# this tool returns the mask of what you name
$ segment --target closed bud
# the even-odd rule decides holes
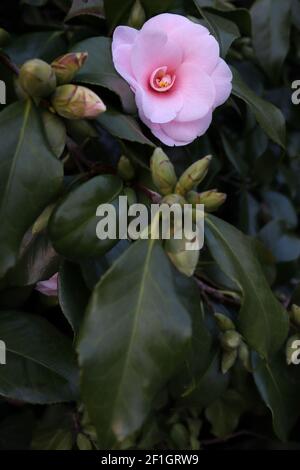
[[[142,28],[141,27],[144,23],[146,19],[146,15],[144,10],[141,4],[140,0],[136,0],[131,11],[130,16],[128,22],[128,26],[138,29]]]
[[[23,90],[29,95],[36,98],[45,98],[50,95],[55,91],[56,85],[56,78],[55,74],[50,65],[43,61],[39,59],[34,59],[28,61],[24,63],[20,70],[19,79],[19,83]]]
[[[295,334],[289,338],[286,344],[285,353],[286,351],[286,361],[288,365],[293,364],[298,364],[299,359],[300,355],[299,353],[300,347],[300,334]]]
[[[235,363],[237,358],[238,352],[235,348],[234,350],[227,351],[223,351],[222,355],[221,364],[221,370],[223,374],[227,373],[232,367]]]
[[[32,234],[36,234],[41,232],[42,231],[47,227],[49,219],[52,213],[55,206],[55,203],[51,205],[47,206],[42,213],[35,222],[32,228]]]
[[[151,158],[150,164],[151,168],[153,182],[161,194],[164,195],[171,194],[176,184],[177,180],[174,167],[168,157],[161,148],[156,148]]]
[[[198,250],[187,250],[186,247],[187,239],[183,237],[182,239],[177,239],[171,238],[165,242],[165,249],[170,259],[176,268],[182,273],[189,277],[191,277],[194,273],[198,263],[200,251]]]
[[[250,355],[250,351],[246,343],[242,341],[241,342],[238,351],[238,355],[243,365],[247,371],[252,372],[251,361]]]
[[[203,192],[199,194],[199,203],[204,204],[205,208],[205,211],[209,212],[213,212],[217,210],[225,201],[227,196],[223,193],[221,193],[216,190],[208,190],[210,191]]]
[[[228,330],[235,330],[235,326],[231,319],[225,315],[220,313],[215,313],[214,316],[218,325],[219,329],[224,332]]]
[[[200,204],[200,194],[195,191],[191,191],[186,194],[186,198],[187,202],[194,205],[199,204]]]
[[[241,342],[241,337],[239,333],[237,331],[233,330],[227,330],[222,334],[221,341],[222,348],[225,350],[230,350],[237,349],[239,346]]]
[[[59,115],[67,119],[83,119],[85,118],[90,119],[95,118],[106,110],[106,107],[100,98],[92,91],[85,87],[70,84],[60,86],[57,88],[52,98],[51,102],[54,109]]]
[[[291,308],[290,315],[290,317],[292,321],[296,326],[300,327],[300,307],[295,304],[293,304]]]
[[[84,64],[88,56],[88,52],[72,52],[74,53],[69,53],[59,57],[52,62],[51,66],[55,73],[57,79],[57,83],[60,85],[66,84],[72,81],[72,80],[76,74]]]
[[[2,28],[0,28],[0,47],[3,47],[7,45],[10,41],[11,37],[9,33],[6,30]]]
[[[174,204],[178,204],[182,206],[184,205],[186,201],[185,200],[183,197],[177,194],[170,194],[166,196],[161,200],[161,204],[163,204],[163,203],[168,205],[171,206]]]
[[[212,157],[213,156],[209,155],[191,165],[181,176],[176,186],[176,193],[177,193],[183,196],[194,188],[198,186],[207,174],[209,166]]]
[[[123,180],[128,181],[132,180],[135,176],[135,170],[131,162],[126,156],[122,155],[118,163],[118,173]]]

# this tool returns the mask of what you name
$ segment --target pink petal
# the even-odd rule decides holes
[[[160,126],[164,133],[175,142],[177,141],[181,142],[185,142],[185,144],[191,143],[195,138],[200,136],[204,134],[210,126],[212,119],[212,113],[210,110],[205,116],[200,119],[194,121],[186,122],[180,122],[176,120],[162,125]],[[173,145],[179,145],[174,143]]]
[[[183,96],[183,106],[176,118],[176,120],[184,122],[187,121],[193,121],[204,117],[210,110],[213,106],[215,99],[215,88],[212,80],[209,75],[195,64],[191,63],[183,63],[177,72],[176,87],[179,89]]]
[[[35,289],[41,293],[47,296],[57,296],[58,286],[58,273],[55,273],[50,279],[43,281],[38,282],[36,285]]]
[[[229,98],[232,88],[232,73],[229,67],[223,59],[219,59],[219,62],[212,74],[211,77],[215,86],[216,94],[214,105],[214,108],[221,105]]]
[[[146,89],[149,87],[149,82],[152,72],[159,67],[167,66],[170,72],[174,72],[182,62],[182,50],[181,46],[168,39],[168,36],[163,32],[147,32],[140,31],[138,39],[134,44],[132,49],[131,62],[132,70],[137,81],[141,85]]]
[[[132,48],[135,40],[138,35],[138,31],[132,28],[125,26],[120,26],[115,29],[113,36],[112,49],[113,60],[115,67],[118,72],[131,86],[135,87],[136,82],[134,78],[133,72],[131,66],[131,58]]]
[[[156,30],[160,31],[164,31],[165,33],[169,33],[183,26],[187,25],[192,22],[185,17],[181,15],[165,13],[153,17],[146,22],[142,27],[141,31],[145,32],[146,31],[150,32]]]
[[[175,89],[170,90],[165,93],[158,93],[150,88],[146,89],[142,87],[137,88],[136,93],[136,101],[138,109],[142,111],[146,118],[150,120],[153,123],[164,123],[173,120],[177,115],[183,105],[183,98],[180,90],[176,89],[176,84],[174,84]]]

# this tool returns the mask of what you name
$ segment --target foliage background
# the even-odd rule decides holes
[[[300,77],[300,0],[194,0],[142,0],[146,18],[165,11],[185,14],[204,22],[219,41],[223,57],[234,67],[233,95],[228,102],[214,113],[213,124],[207,134],[184,148],[164,148],[179,173],[208,152],[214,156],[212,168],[200,190],[217,187],[229,196],[217,216],[207,219],[206,247],[201,254],[194,281],[176,272],[159,244],[121,242],[112,247],[94,242],[93,214],[100,201],[108,201],[122,190],[123,183],[115,174],[119,156],[125,153],[132,161],[138,174],[132,186],[140,200],[147,200],[145,188],[155,189],[150,179],[149,160],[155,145],[160,145],[137,119],[131,90],[112,68],[109,39],[116,24],[127,24],[134,0],[3,0],[0,5],[0,26],[10,32],[12,38],[1,50],[0,78],[7,84],[7,106],[1,106],[0,243],[0,337],[8,344],[7,366],[0,366],[0,449],[168,448],[173,449],[299,449],[300,368],[286,364],[285,347],[288,336],[298,334],[287,313],[291,305],[300,302],[299,277],[300,133],[299,108],[291,103],[291,83]],[[39,57],[49,62],[69,50],[90,52],[87,64],[75,78],[75,82],[88,84],[109,107],[91,126],[66,120],[67,136],[62,126],[41,119],[41,107],[17,100],[14,89],[14,75],[3,59],[3,54],[19,67],[28,59]],[[212,313],[220,312],[231,318],[251,350],[252,372],[247,371],[238,360],[226,375],[221,372],[220,333]],[[59,299],[46,298],[33,289],[35,284],[60,270]],[[48,221],[43,211],[50,205],[56,209]],[[43,212],[42,228],[32,230],[32,226]]]

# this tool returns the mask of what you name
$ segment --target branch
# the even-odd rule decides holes
[[[199,277],[195,276],[195,280],[196,280],[198,286],[202,292],[204,294],[212,297],[222,303],[226,303],[239,307],[241,304],[240,300],[236,298],[228,296],[217,289],[209,285],[202,281]]]
[[[9,57],[2,52],[0,52],[0,63],[1,63],[8,69],[17,76],[19,75],[19,69],[17,65],[11,61]]]

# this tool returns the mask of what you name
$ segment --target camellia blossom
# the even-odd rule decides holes
[[[139,31],[126,26],[117,27],[113,36],[112,51],[114,64],[118,72],[129,84],[134,93],[140,118],[151,130],[153,134],[165,144],[171,146],[177,146],[189,144],[198,136],[204,135],[211,123],[213,110],[227,100],[231,92],[232,74],[229,67],[221,57],[218,43],[205,27],[195,23],[180,15],[172,14],[162,14],[149,19]]]
[[[55,273],[50,279],[43,281],[38,282],[36,285],[35,289],[41,293],[47,296],[57,296],[58,292],[58,273]]]

